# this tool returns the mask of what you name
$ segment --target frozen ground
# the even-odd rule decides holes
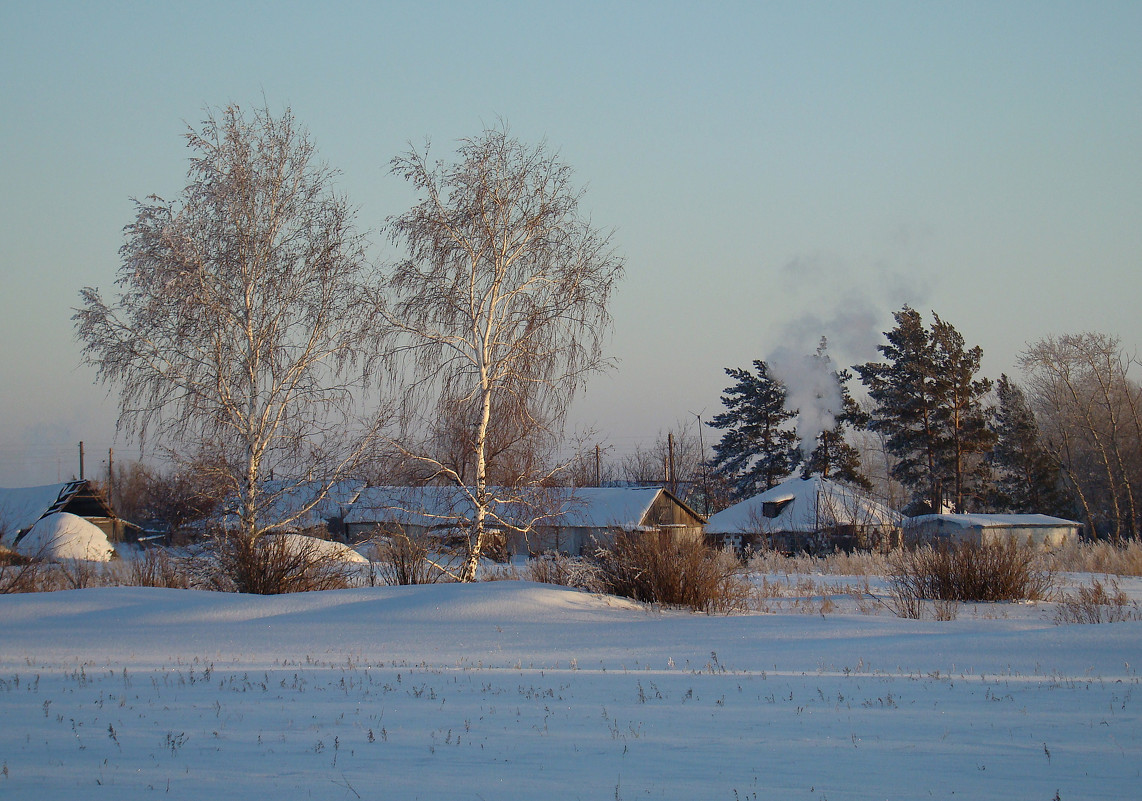
[[[901,620],[886,612],[861,614],[849,595],[839,593],[829,614],[818,613],[822,598],[781,598],[776,613],[718,617],[649,610],[626,602],[543,585],[504,581],[465,586],[373,588],[271,597],[139,588],[111,588],[0,597],[0,798],[49,800],[82,798],[555,799],[1122,799],[1139,797],[1142,745],[1138,666],[1142,661],[1142,622],[1055,626],[1052,604],[963,607],[951,622]],[[1135,579],[1122,585],[1134,596],[1142,595]]]

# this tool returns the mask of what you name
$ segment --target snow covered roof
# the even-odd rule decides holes
[[[588,487],[560,490],[559,496],[563,509],[553,523],[561,526],[599,528],[615,527],[626,529],[633,529],[643,524],[647,515],[663,490],[659,487]]]
[[[276,527],[284,522],[287,529],[305,530],[323,525],[330,519],[344,518],[365,485],[362,481],[345,480],[336,482],[329,486],[323,497],[314,502],[326,488],[325,482],[315,481],[297,483],[285,480],[266,481],[261,485],[262,493],[258,515],[259,525]],[[232,523],[236,517],[236,501],[232,499],[225,504],[227,511],[223,517],[223,524]]]
[[[0,540],[10,546],[18,534],[26,531],[55,507],[59,510],[65,509],[86,516],[111,516],[111,510],[87,480],[73,481],[34,487],[16,488],[0,488]],[[85,496],[73,503],[81,495]]]
[[[372,486],[363,489],[344,517],[346,524],[391,523],[429,527],[447,525],[463,515],[465,496],[459,488],[435,486],[417,487],[395,486]]]
[[[1019,528],[1042,527],[1066,527],[1081,528],[1081,523],[1061,518],[1040,514],[954,514],[947,513],[922,515],[909,519],[909,525],[932,525],[962,528]]]
[[[758,495],[741,502],[711,516],[706,528],[707,533],[714,534],[801,532],[812,532],[839,525],[878,526],[902,526],[904,519],[903,515],[876,501],[857,488],[813,475],[810,479],[792,478]]]
[[[505,521],[525,524],[535,518],[537,509],[544,518],[538,525],[599,528],[613,527],[635,529],[641,525],[655,502],[664,491],[661,487],[605,487],[536,489],[522,492],[491,487],[491,495],[516,499],[493,506],[492,512]],[[469,516],[471,507],[466,493],[458,487],[386,487],[364,488],[345,518],[346,523],[368,524],[384,522],[431,527],[459,523]]]

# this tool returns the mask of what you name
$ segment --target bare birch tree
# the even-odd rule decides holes
[[[1139,532],[1138,488],[1142,485],[1142,421],[1139,417],[1139,387],[1127,375],[1134,360],[1125,354],[1118,338],[1092,332],[1045,338],[1029,345],[1020,357],[1020,365],[1027,375],[1031,397],[1047,447],[1060,466],[1083,507],[1091,531],[1108,530],[1116,542],[1125,537],[1136,538]]]
[[[518,510],[528,489],[550,477],[550,466],[518,461],[518,476],[499,471],[499,485],[489,483],[489,461],[496,431],[514,442],[535,442],[559,433],[570,401],[589,375],[605,367],[603,340],[610,327],[608,304],[612,289],[622,274],[622,262],[612,249],[609,238],[580,213],[581,192],[572,184],[572,170],[543,143],[533,147],[521,143],[500,126],[461,142],[455,164],[429,161],[428,151],[412,150],[391,160],[392,172],[412,184],[420,198],[411,210],[389,221],[389,235],[409,256],[392,267],[381,302],[409,390],[403,406],[408,415],[398,447],[430,468],[433,475],[462,489],[471,505],[461,580],[473,580],[491,528],[520,526],[496,518],[494,509],[509,505]],[[468,458],[440,458],[422,435],[435,425],[430,413],[452,419],[451,426],[471,434],[459,438]]]
[[[136,202],[136,220],[126,227],[116,298],[108,303],[96,288],[84,288],[75,320],[87,363],[96,366],[98,381],[120,387],[120,426],[144,440],[151,437],[175,454],[210,454],[222,487],[235,500],[241,536],[247,543],[307,512],[361,455],[374,430],[354,419],[356,392],[370,381],[373,302],[365,285],[368,269],[352,208],[330,188],[335,172],[317,160],[314,146],[288,110],[276,117],[265,108],[248,115],[234,105],[208,113],[200,129],[189,128],[186,137],[191,154],[187,186],[173,203],[154,196]],[[311,503],[291,505],[286,515],[274,514],[278,494],[303,486],[313,488]],[[280,479],[266,487],[271,473]]]

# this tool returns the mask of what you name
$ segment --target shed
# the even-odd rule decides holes
[[[58,484],[19,488],[0,488],[0,542],[10,547],[29,532],[40,518],[57,513],[68,513],[84,519],[99,528],[112,543],[123,541],[135,527],[119,518],[100,489],[89,480],[82,479]]]
[[[968,542],[978,545],[1001,544],[1009,541],[1046,548],[1056,548],[1077,541],[1082,525],[1075,521],[1039,514],[928,514],[909,519],[905,528],[905,540],[911,544],[931,544]]]
[[[899,543],[904,516],[876,500],[859,488],[813,475],[809,479],[792,478],[756,496],[745,500],[711,516],[706,528],[707,537],[716,545],[742,553],[753,548],[769,548],[790,552],[804,550],[815,552],[863,548],[888,549]]]

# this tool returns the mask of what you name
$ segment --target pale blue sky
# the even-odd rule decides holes
[[[430,136],[439,154],[502,116],[525,141],[546,137],[589,187],[585,205],[627,258],[627,278],[613,306],[618,371],[595,380],[572,414],[577,425],[594,425],[618,455],[690,413],[716,414],[726,366],[744,365],[783,346],[811,350],[821,333],[829,335],[842,364],[867,358],[903,302],[938,313],[984,350],[986,373],[1010,372],[1023,345],[1045,335],[1093,329],[1119,335],[1131,349],[1142,345],[1139,281],[1142,242],[1142,3],[321,3],[6,3],[0,13],[0,486],[46,483],[75,473],[76,442],[86,441],[92,473],[113,443],[119,459],[132,455],[128,441],[113,436],[114,403],[81,367],[70,318],[81,285],[111,289],[132,196],[176,195],[185,181],[187,151],[180,136],[208,104],[289,105],[312,134],[368,230],[407,207],[411,195],[385,166],[394,154]]]

